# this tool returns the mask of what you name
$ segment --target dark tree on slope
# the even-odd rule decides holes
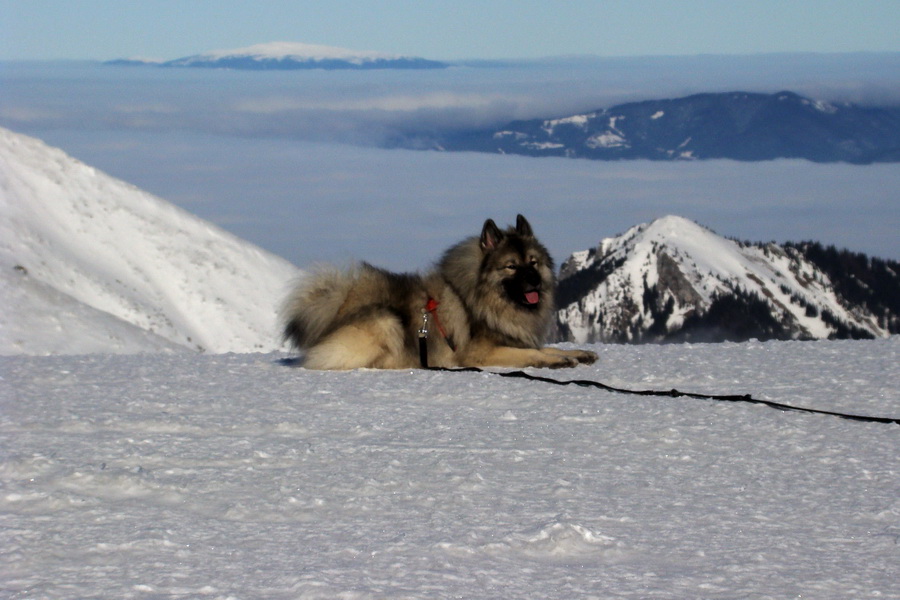
[[[609,261],[595,261],[587,269],[576,271],[572,274],[559,281],[556,294],[557,305],[562,308],[580,300],[598,286],[604,282],[609,275],[624,264],[627,257],[623,256],[617,259]]]
[[[788,329],[773,316],[770,306],[757,295],[738,289],[732,293],[718,294],[714,297],[707,311],[702,314],[695,314],[686,318],[681,329],[669,337],[666,341],[677,342],[722,342],[726,341],[741,342],[751,339],[768,340],[777,339],[781,340],[792,338]]]
[[[632,332],[632,338],[634,342],[657,342],[664,341],[668,336],[668,319],[674,313],[675,301],[671,295],[663,296],[659,291],[658,286],[648,286],[645,274],[644,281],[643,304],[645,313],[649,313],[649,323],[643,323]]]
[[[869,257],[864,254],[841,250],[832,245],[826,247],[817,241],[785,244],[785,246],[798,252],[829,276],[836,293],[846,305],[863,305],[876,316],[881,324],[892,334],[900,333],[900,262]],[[859,337],[851,332],[844,337]]]

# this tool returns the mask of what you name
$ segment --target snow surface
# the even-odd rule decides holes
[[[290,283],[301,272],[290,263],[129,184],[113,178],[33,138],[0,128],[0,296],[4,309],[0,314],[0,354],[75,354],[95,352],[129,352],[189,349],[222,352],[272,351],[280,348],[276,319],[278,305]]]
[[[623,395],[576,387],[560,387],[484,374],[395,371],[314,372],[290,366],[285,354],[171,354],[0,358],[0,597],[14,599],[129,598],[311,599],[438,598],[831,599],[900,597],[900,428],[732,403]],[[877,340],[658,346],[592,346],[602,357],[596,365],[540,375],[597,380],[626,387],[741,394],[815,408],[900,417],[900,337]]]
[[[624,137],[616,133],[609,131],[590,136],[585,142],[585,145],[590,148],[630,147],[630,145]]]
[[[595,149],[600,148],[631,147],[625,135],[617,126],[618,121],[625,118],[620,116],[610,116],[608,122],[608,130],[595,134],[587,139],[584,144],[588,147]]]
[[[521,144],[529,149],[539,150],[551,150],[555,149],[564,148],[564,144],[551,142],[529,142]]]
[[[542,129],[550,136],[554,135],[555,130],[557,127],[567,125],[580,128],[585,128],[591,119],[595,118],[597,114],[586,114],[582,115],[576,115],[563,118],[543,121]]]

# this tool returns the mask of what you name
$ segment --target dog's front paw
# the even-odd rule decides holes
[[[599,357],[595,352],[589,351],[577,351],[575,357],[578,363],[589,365],[597,361]]]
[[[567,368],[572,368],[578,366],[579,362],[577,358],[573,356],[558,356],[547,362],[547,364],[543,365],[552,369]]]

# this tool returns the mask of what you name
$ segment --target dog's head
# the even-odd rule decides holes
[[[522,215],[518,215],[515,227],[510,227],[503,231],[490,219],[485,221],[480,238],[480,245],[483,256],[482,275],[488,283],[499,287],[506,299],[512,304],[525,310],[536,310],[552,303],[554,287],[553,262],[547,251],[536,239],[529,223]]]

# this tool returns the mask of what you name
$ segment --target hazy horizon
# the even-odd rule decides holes
[[[183,207],[305,268],[316,262],[361,259],[404,270],[425,268],[454,240],[477,233],[485,217],[509,224],[519,211],[527,215],[558,261],[632,226],[670,213],[690,218],[727,236],[756,241],[816,240],[885,258],[899,259],[898,165],[820,165],[803,161],[658,163],[643,161],[610,162],[379,149],[399,136],[502,123],[514,119],[570,115],[627,101],[711,91],[793,91],[819,99],[879,104],[900,102],[900,52],[828,55],[667,57],[663,58],[567,58],[479,68],[466,66],[434,71],[334,72],[249,72],[115,67],[92,64],[0,63],[0,126],[43,139],[87,163]]]

